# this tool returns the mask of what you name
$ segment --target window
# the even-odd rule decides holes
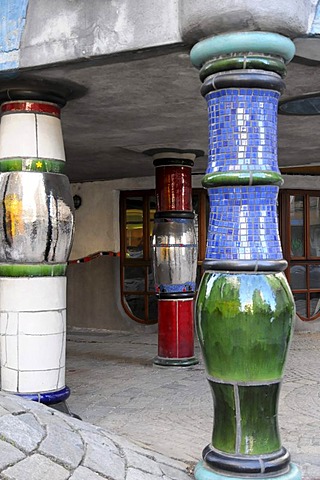
[[[157,300],[154,289],[154,282],[152,266],[152,239],[154,216],[156,209],[156,202],[154,189],[147,191],[129,191],[121,192],[120,199],[121,257],[121,294],[122,304],[127,314],[135,321],[145,324],[153,324],[157,322]],[[205,255],[207,219],[208,215],[207,195],[205,190],[197,189],[193,191],[193,207],[195,214],[195,224],[199,247],[198,254],[198,269],[197,282],[201,277],[201,265]]]
[[[295,300],[297,313],[300,318],[305,321],[309,321],[320,317],[320,192],[282,190],[279,197],[280,203],[280,232],[284,256],[288,263],[288,267],[286,272]]]

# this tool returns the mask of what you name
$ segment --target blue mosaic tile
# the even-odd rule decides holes
[[[191,219],[189,218],[170,217],[162,217],[160,218],[155,218],[155,223],[172,223],[177,224],[175,223],[181,224],[185,224],[187,225],[191,223]],[[170,213],[172,213],[171,211]]]
[[[277,113],[279,93],[274,91],[258,89],[241,89],[232,88],[210,92],[206,97],[208,106],[209,122],[208,173],[226,171],[249,170],[268,170],[279,172],[277,160]]]
[[[196,287],[195,282],[187,282],[183,284],[160,284],[156,289],[158,292],[163,293],[177,293],[194,292]]]
[[[223,260],[277,260],[283,258],[278,230],[277,203],[278,186],[246,186],[244,187],[219,187],[208,190],[210,205],[210,212],[206,259]]]

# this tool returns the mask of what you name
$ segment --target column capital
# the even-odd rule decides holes
[[[204,152],[202,150],[192,149],[184,149],[172,148],[169,147],[165,148],[156,148],[147,150],[143,152],[143,153],[152,157],[154,161],[154,166],[164,165],[167,160],[169,163],[173,164],[172,161],[182,161],[181,165],[185,161],[189,162],[193,162],[196,158],[204,155]],[[193,164],[189,166],[193,166]]]
[[[67,101],[82,97],[86,93],[87,89],[81,85],[67,80],[54,80],[28,75],[21,75],[15,78],[0,78],[0,104],[12,101],[39,101],[53,103],[61,107],[65,106]]]
[[[191,61],[195,67],[200,68],[209,60],[213,58],[225,57],[226,55],[245,53],[270,55],[279,57],[283,59],[285,63],[289,63],[292,59],[295,53],[295,47],[293,42],[288,38],[280,34],[268,32],[236,32],[223,34],[207,38],[197,43],[191,50],[190,55]]]
[[[195,3],[194,0],[180,0],[180,29],[183,40],[187,43],[191,44],[209,36],[230,32],[249,31],[265,31],[276,32],[292,38],[307,34],[310,29],[311,23],[315,13],[316,7],[316,2],[309,0],[288,0],[284,3],[277,0],[270,0],[267,2],[258,2],[255,0],[244,0],[236,2],[233,0],[225,0],[222,2],[214,2],[211,0],[199,0]]]

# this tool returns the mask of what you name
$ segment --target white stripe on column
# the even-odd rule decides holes
[[[58,277],[20,278],[0,278],[0,324],[1,346],[1,389],[8,392],[35,393],[59,390],[65,386],[65,347],[66,325],[66,277]]]
[[[37,158],[36,131],[36,116],[32,113],[19,113],[17,114],[9,114],[2,116],[0,134],[0,158],[17,157],[21,156],[24,157],[33,157]]]
[[[61,123],[60,119],[49,115],[37,114],[36,117],[37,134],[38,152],[38,157],[65,161],[65,155],[63,139],[62,134]]]
[[[40,311],[64,309],[66,305],[66,277],[14,277],[16,278],[0,277],[0,312]]]

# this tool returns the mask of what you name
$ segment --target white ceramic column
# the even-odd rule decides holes
[[[68,179],[64,174],[65,158],[60,118],[60,108],[57,104],[37,101],[20,100],[3,103],[1,107],[0,144],[0,233],[1,237],[0,252],[0,324],[1,346],[1,387],[3,391],[15,393],[50,405],[62,402],[68,398],[70,392],[65,382],[66,306],[66,264],[71,248],[73,233],[73,202]]]

